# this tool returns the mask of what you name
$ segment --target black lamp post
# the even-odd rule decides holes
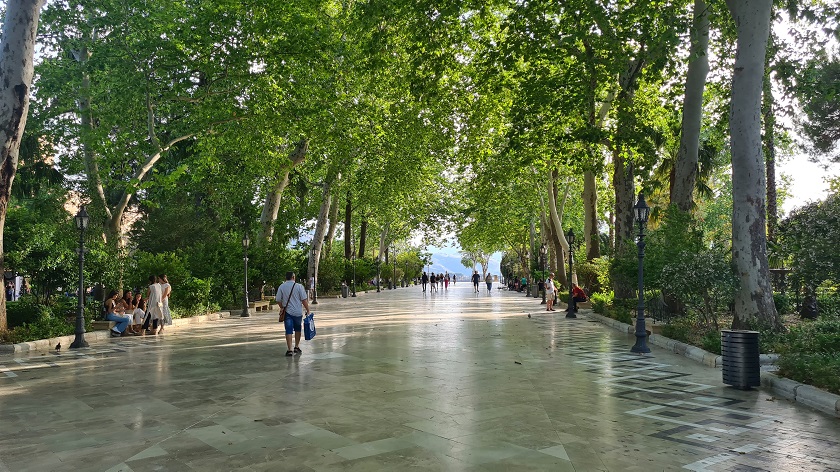
[[[318,253],[314,247],[311,250],[311,255],[313,262],[313,273],[314,273],[312,282],[313,298],[312,304],[314,305],[318,304],[317,297],[317,269],[318,265],[317,261]]]
[[[528,274],[528,272],[531,262],[531,256],[530,251],[526,253],[528,267],[524,267],[525,274]],[[522,288],[524,288],[524,290],[526,298],[530,296],[531,288],[531,286],[527,284],[527,278],[526,280],[526,286]],[[533,283],[533,280],[530,282]]]
[[[89,346],[84,337],[85,331],[84,306],[85,291],[84,286],[84,276],[83,272],[84,264],[84,234],[89,224],[89,216],[86,211],[85,206],[81,206],[80,210],[74,218],[75,224],[80,233],[78,255],[79,253],[79,270],[78,307],[75,331],[75,338],[69,347],[73,349],[80,348],[84,348]]]
[[[353,269],[352,291],[352,297],[356,297],[356,286],[355,281],[356,273],[355,268],[356,252],[355,247],[351,253],[351,257]]]
[[[248,290],[248,249],[250,244],[250,240],[247,231],[242,240],[242,244],[244,251],[244,301],[243,310],[240,317],[250,317],[249,299]]]
[[[546,281],[545,274],[545,262],[547,249],[546,251],[546,246],[543,242],[540,247],[539,252],[540,250],[540,260],[541,264],[543,289],[542,292],[542,299],[541,304],[546,304],[546,298],[545,279]]]
[[[575,239],[575,235],[572,228],[570,228],[566,235],[566,237],[569,247],[569,269],[568,273],[569,291],[569,300],[567,310],[566,318],[576,318],[574,307],[572,274],[573,270],[573,246]]]
[[[643,258],[645,245],[644,239],[644,229],[649,218],[650,210],[644,199],[644,195],[640,192],[638,196],[638,201],[633,207],[635,219],[639,226],[639,232],[637,245],[638,249],[638,299],[636,325],[636,342],[630,352],[639,353],[651,353],[650,349],[646,343],[647,336],[645,323],[644,304]]]
[[[380,293],[381,289],[380,288],[380,283],[381,275],[380,271],[381,267],[381,252],[380,254],[377,258],[376,264],[377,272],[376,285],[377,289],[375,292]]]

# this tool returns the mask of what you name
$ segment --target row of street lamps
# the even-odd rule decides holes
[[[647,334],[645,329],[643,264],[645,243],[644,238],[644,231],[650,215],[650,208],[646,203],[643,194],[639,193],[637,201],[633,208],[635,220],[639,227],[637,246],[638,250],[638,297],[635,335],[637,339],[631,351],[637,353],[649,353],[650,350],[646,343]],[[83,204],[74,219],[75,224],[79,232],[79,270],[78,307],[75,330],[75,338],[69,347],[74,348],[89,347],[85,339],[84,298],[85,294],[84,279],[84,233],[88,229],[90,218]],[[574,311],[572,272],[573,264],[573,250],[575,239],[574,231],[570,228],[566,235],[569,248],[569,301],[566,318],[576,318]],[[247,231],[242,240],[244,252],[244,303],[241,317],[250,317],[248,286],[248,250],[250,241]],[[396,289],[396,246],[391,245],[394,260],[393,277],[389,284],[389,288]],[[351,255],[353,267],[352,297],[356,297],[355,268],[356,252],[354,247]],[[539,249],[543,275],[544,277],[547,251],[544,242]],[[313,304],[317,304],[317,275],[313,281]],[[377,260],[377,293],[380,292],[380,264]],[[542,304],[546,303],[546,292],[543,286]],[[311,257],[317,257],[317,252],[313,247]]]

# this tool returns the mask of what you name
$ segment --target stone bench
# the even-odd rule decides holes
[[[93,330],[109,330],[115,326],[117,322],[111,321],[107,321],[101,320],[99,321],[93,321],[92,324]]]
[[[257,301],[253,302],[249,302],[249,308],[253,308],[256,312],[263,311],[268,311],[270,307],[270,302],[268,301]]]

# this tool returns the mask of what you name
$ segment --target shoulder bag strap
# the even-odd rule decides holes
[[[288,295],[287,300],[283,307],[284,312],[287,307],[291,297],[297,285],[298,284],[293,284],[292,288],[290,290],[289,297]]]

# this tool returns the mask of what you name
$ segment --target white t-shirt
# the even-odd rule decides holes
[[[281,307],[286,304],[288,299],[288,305],[286,308],[286,314],[290,316],[299,317],[303,317],[303,307],[302,302],[308,298],[308,295],[303,286],[292,281],[286,281],[278,287],[277,293],[275,299],[281,306]],[[292,292],[290,297],[290,291]]]
[[[552,279],[548,278],[545,282],[545,289],[546,293],[553,293],[555,289]]]

